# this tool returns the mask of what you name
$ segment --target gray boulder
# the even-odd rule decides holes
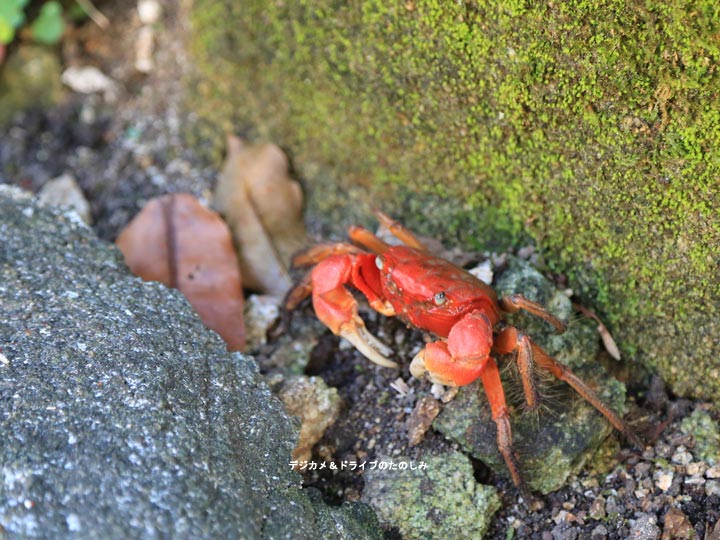
[[[0,186],[0,479],[0,538],[246,538],[381,538],[376,517],[366,505],[358,504],[332,508],[300,488],[300,477],[288,467],[297,430],[259,374],[251,357],[227,353],[223,341],[203,325],[180,293],[130,276],[118,252],[68,215],[38,207],[34,199],[16,189]]]

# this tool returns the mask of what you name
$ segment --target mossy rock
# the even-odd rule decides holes
[[[720,273],[718,269],[720,246],[720,151],[720,53],[718,7],[714,0],[631,3],[607,0],[542,3],[512,2],[476,3],[366,1],[362,3],[194,0],[191,15],[194,34],[190,44],[200,77],[193,82],[189,107],[199,115],[192,128],[198,140],[224,140],[223,131],[241,131],[252,138],[273,140],[288,150],[309,194],[309,211],[322,233],[338,233],[351,222],[371,224],[369,208],[379,205],[414,229],[466,247],[494,249],[533,240],[551,270],[567,275],[571,287],[606,320],[626,357],[660,372],[676,393],[717,399],[720,389]]]
[[[393,459],[380,456],[375,463],[371,462],[365,470],[365,488],[361,499],[375,510],[383,526],[390,530],[396,529],[404,540],[427,540],[437,538],[482,539],[489,526],[491,519],[500,506],[500,499],[494,487],[477,483],[474,478],[472,465],[467,457],[458,452],[449,452],[444,454],[431,454],[418,461],[408,459],[401,456]],[[385,470],[381,465],[390,465]]]

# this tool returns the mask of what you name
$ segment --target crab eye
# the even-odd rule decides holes
[[[384,266],[384,262],[382,258],[379,256],[377,256],[375,260],[375,263],[378,269],[382,270]]]
[[[447,298],[446,297],[446,293],[443,291],[436,293],[434,297],[434,303],[438,306],[442,305],[446,302]]]

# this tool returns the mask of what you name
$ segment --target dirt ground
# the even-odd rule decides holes
[[[182,136],[194,116],[182,109],[184,78],[192,68],[182,46],[188,29],[170,5],[156,31],[155,68],[146,76],[134,70],[134,47],[141,24],[131,3],[107,3],[101,7],[113,23],[107,32],[89,22],[71,31],[62,47],[63,65],[94,65],[116,81],[119,90],[114,98],[98,94],[84,95],[69,91],[64,103],[49,110],[33,110],[17,114],[10,127],[0,134],[0,178],[36,192],[50,179],[69,172],[76,178],[91,206],[93,226],[99,236],[111,241],[150,197],[172,192],[189,192],[207,201],[218,172],[214,166],[201,160],[202,149],[187,147]],[[517,502],[518,493],[506,478],[497,476],[479,462],[474,463],[477,480],[498,487],[503,503],[486,537],[493,539],[528,538],[537,540],[719,538],[720,498],[719,471],[694,451],[696,440],[683,429],[682,422],[696,411],[706,411],[717,423],[720,413],[708,404],[676,398],[656,379],[650,388],[631,387],[631,423],[638,426],[648,444],[642,453],[623,443],[607,445],[616,461],[610,472],[582,472],[559,491],[538,499],[529,509]],[[319,376],[338,390],[344,404],[340,418],[315,448],[316,459],[346,459],[364,451],[369,458],[376,454],[418,456],[430,450],[453,447],[440,434],[430,430],[420,445],[409,447],[404,424],[416,398],[429,392],[429,384],[410,380],[414,398],[383,400],[377,398],[398,376],[373,366],[356,367],[365,361],[355,351],[341,347],[337,339],[317,325],[301,322],[313,318],[307,305],[296,316],[299,325],[310,324],[318,338],[305,374]],[[333,475],[306,475],[305,482],[320,489],[328,501],[359,500],[363,487],[362,475],[349,472]],[[400,356],[411,358],[411,352],[423,338],[419,332],[407,330],[400,322],[369,315],[369,329],[393,342]],[[262,366],[270,359],[279,341],[272,341],[255,352]],[[397,538],[397,532],[389,528],[387,538]]]

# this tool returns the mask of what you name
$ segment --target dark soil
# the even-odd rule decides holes
[[[188,31],[172,5],[156,35],[155,71],[141,77],[133,68],[134,44],[140,24],[131,3],[107,3],[100,6],[113,22],[110,31],[101,31],[90,22],[74,29],[63,45],[63,64],[94,65],[120,83],[121,91],[116,101],[107,101],[101,96],[69,93],[65,103],[52,109],[19,113],[9,127],[0,133],[0,179],[36,192],[50,179],[69,171],[77,180],[92,206],[93,225],[100,237],[111,241],[150,197],[171,192],[189,192],[206,201],[217,173],[216,167],[201,160],[202,150],[186,147],[182,134],[193,118],[182,110],[182,81],[191,69],[183,51],[182,37]],[[720,419],[717,408],[671,396],[657,380],[652,388],[638,388],[633,396],[635,425],[648,427],[642,434],[648,443],[644,452],[616,444],[614,467],[573,477],[565,488],[535,501],[529,509],[517,502],[518,493],[509,481],[476,462],[476,479],[497,486],[504,503],[486,536],[493,539],[526,538],[541,540],[588,539],[720,538],[720,530],[710,534],[720,518],[720,497],[706,489],[714,480],[698,457],[683,459],[683,448],[692,452],[695,441],[681,430],[679,423],[696,409],[709,410],[716,421]],[[405,423],[417,400],[428,393],[431,385],[409,378],[406,365],[402,372],[374,367],[326,331],[322,331],[305,373],[319,376],[338,389],[344,403],[343,413],[315,449],[316,460],[345,460],[371,458],[378,454],[419,458],[426,452],[453,446],[430,428],[420,445],[409,446]],[[395,348],[400,358],[411,358],[424,339],[420,333],[407,330],[400,322],[365,313],[370,330]],[[305,483],[319,488],[329,501],[358,500],[363,488],[362,475],[348,471],[332,474],[306,474]],[[389,385],[401,376],[413,390],[402,398]],[[261,363],[274,351],[272,342],[257,352]],[[662,490],[657,471],[673,474]],[[295,319],[312,318],[309,307],[304,307]]]

